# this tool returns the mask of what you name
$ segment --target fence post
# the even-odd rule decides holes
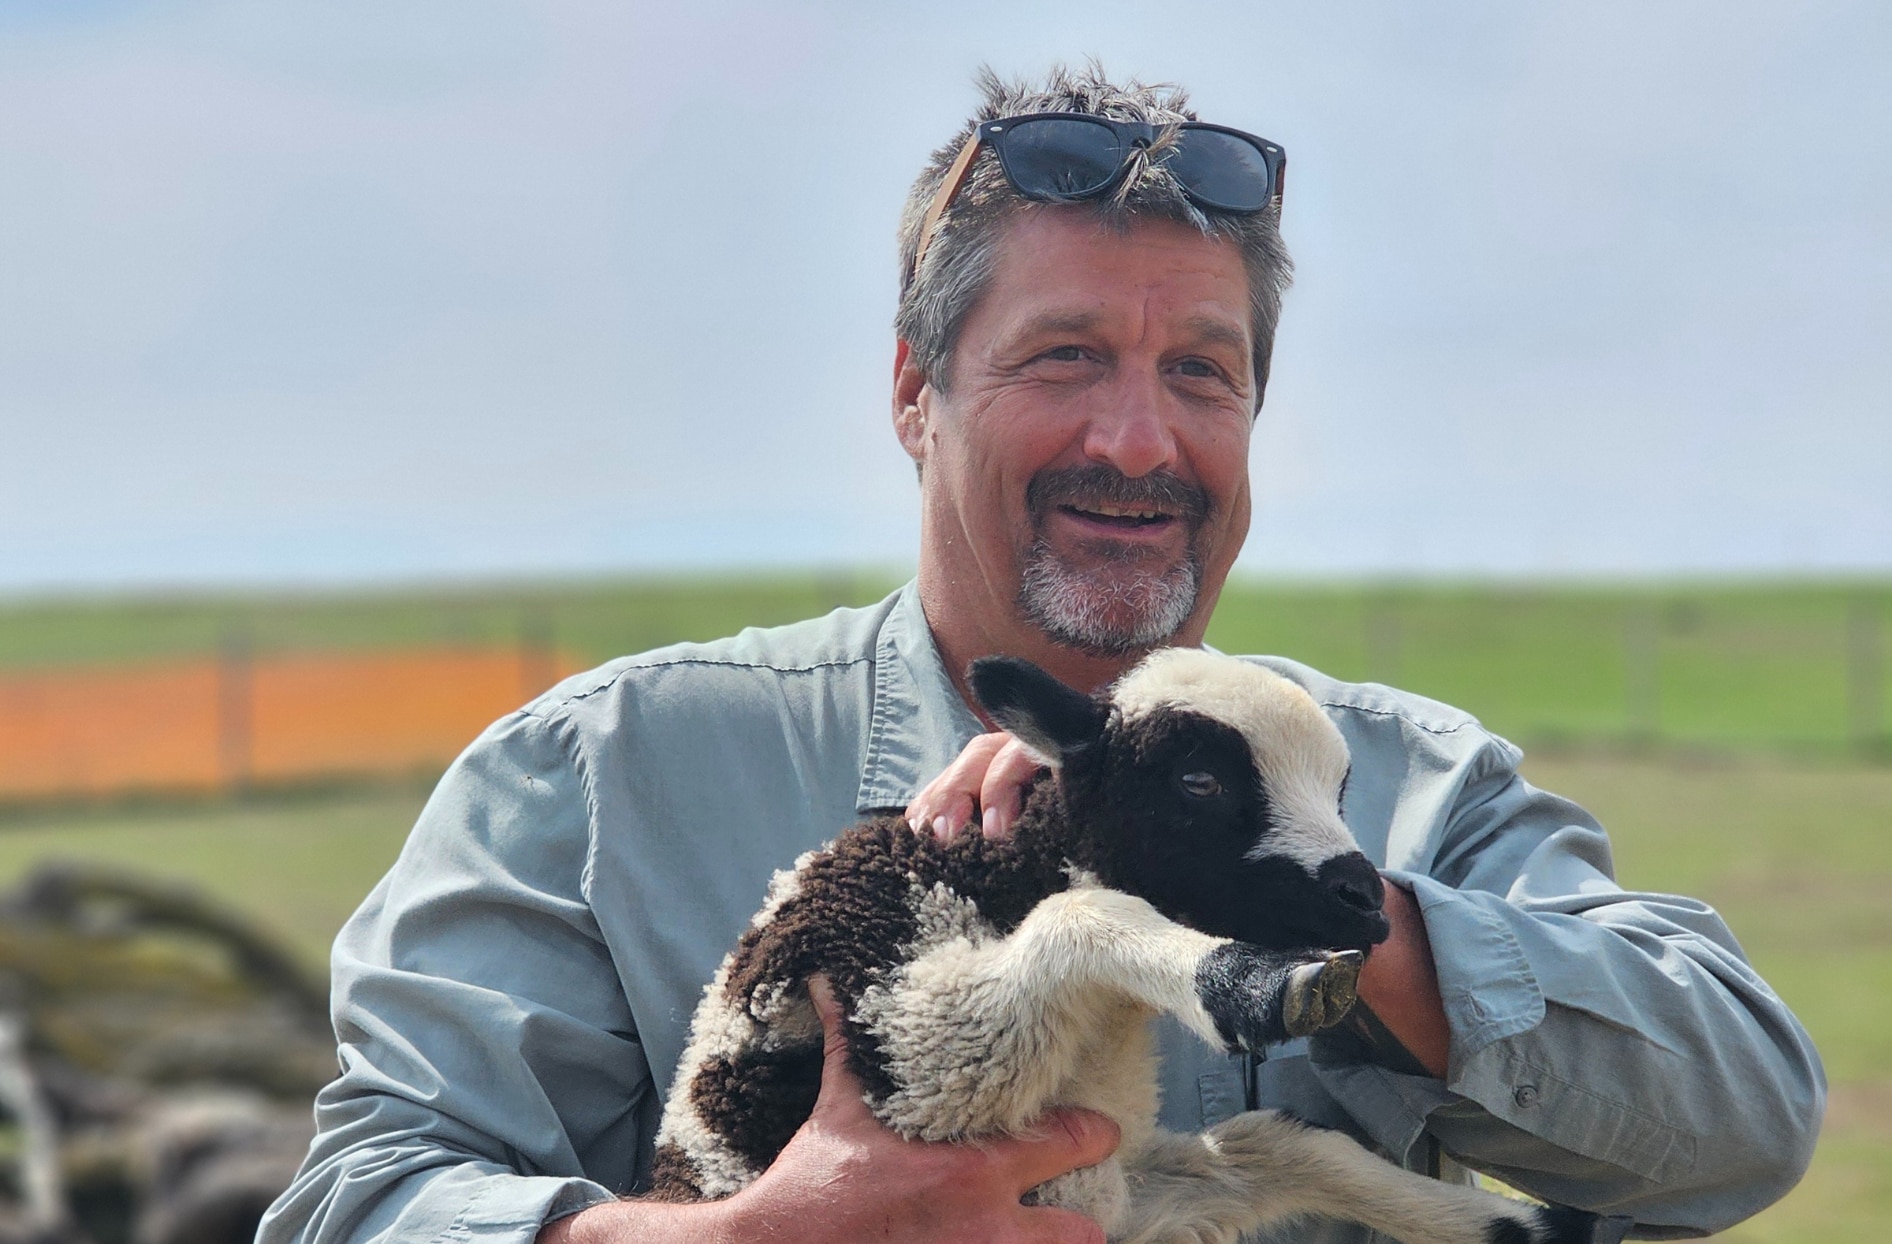
[[[554,627],[550,612],[542,608],[528,608],[521,616],[518,655],[522,694],[529,700],[536,698],[554,685],[559,675],[554,644]]]
[[[217,740],[219,777],[224,790],[229,793],[240,793],[249,785],[253,775],[254,737],[253,639],[247,626],[233,625],[225,628],[219,640],[216,685]]]
[[[818,573],[816,590],[820,598],[820,605],[825,613],[854,604],[856,592],[854,576],[851,571],[836,567]]]
[[[1647,744],[1656,741],[1660,727],[1660,623],[1659,602],[1653,597],[1645,601],[1631,601],[1625,618],[1624,651],[1625,687],[1628,735],[1632,741]]]
[[[1402,628],[1396,601],[1390,595],[1375,593],[1366,600],[1365,633],[1369,679],[1391,686],[1397,686],[1401,678]]]
[[[1876,600],[1862,595],[1850,601],[1847,622],[1847,698],[1850,732],[1854,745],[1862,752],[1874,751],[1884,738],[1883,699],[1884,674],[1880,610]]]

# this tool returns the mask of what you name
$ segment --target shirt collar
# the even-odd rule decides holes
[[[902,587],[880,628],[876,642],[872,714],[857,800],[857,812],[905,807],[927,781],[939,774],[984,727],[955,689],[927,623],[915,580]]]

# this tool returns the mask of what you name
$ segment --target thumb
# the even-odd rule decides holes
[[[857,1111],[866,1112],[862,1086],[848,1064],[848,1046],[843,1026],[844,1010],[825,975],[816,974],[808,980],[809,993],[823,1031],[823,1062],[820,1087],[815,1111],[831,1110],[850,1102]]]
[[[842,1025],[844,1017],[843,1009],[834,994],[832,986],[825,975],[815,974],[808,979],[808,988],[810,997],[823,1031],[823,1053],[824,1071],[838,1060],[844,1060],[846,1053],[846,1040]]]

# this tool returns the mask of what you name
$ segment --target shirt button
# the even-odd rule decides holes
[[[1528,1109],[1536,1106],[1540,1099],[1540,1092],[1537,1086],[1533,1084],[1525,1084],[1518,1087],[1514,1092],[1514,1100],[1517,1106]]]

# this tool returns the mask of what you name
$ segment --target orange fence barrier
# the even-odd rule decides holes
[[[161,790],[198,792],[329,777],[397,774],[445,765],[484,727],[576,667],[546,649],[525,646],[388,652],[251,655],[235,650],[214,658],[145,665],[0,673],[0,799],[35,799]]]

